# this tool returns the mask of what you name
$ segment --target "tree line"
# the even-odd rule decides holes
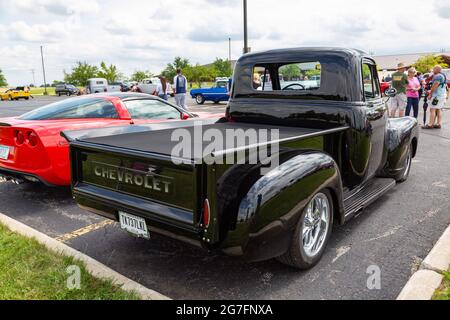
[[[175,75],[178,68],[182,69],[184,74],[189,81],[196,83],[200,86],[202,82],[213,81],[217,77],[230,77],[232,74],[232,68],[229,60],[217,58],[213,63],[209,65],[191,64],[188,59],[180,57],[176,57],[172,63],[168,63],[160,75],[164,77],[171,82]],[[70,72],[64,71],[64,82],[73,84],[77,86],[82,86],[86,85],[88,79],[93,78],[105,78],[109,83],[116,82],[125,78],[114,64],[107,65],[105,62],[101,62],[100,67],[80,61],[75,65]],[[146,78],[156,76],[148,70],[136,70],[128,80],[133,81],[140,82]]]
[[[218,58],[210,65],[191,64],[188,59],[180,57],[176,57],[172,63],[168,63],[161,75],[171,81],[176,74],[176,69],[181,68],[188,80],[197,84],[200,86],[202,82],[214,81],[215,77],[230,77],[232,74],[232,68],[228,60]],[[88,79],[97,77],[107,79],[110,83],[124,80],[124,75],[120,72],[116,66],[112,64],[108,65],[104,62],[101,62],[99,67],[80,61],[75,65],[70,72],[64,71],[64,82],[73,84],[77,86],[85,86]],[[427,55],[420,58],[413,66],[420,72],[425,73],[430,71],[436,64],[440,64],[445,68],[450,66],[450,57],[446,56]],[[136,70],[128,80],[132,81],[140,82],[144,79],[156,76],[148,70]],[[292,77],[297,76],[298,71],[287,66],[283,71],[283,75],[287,77]],[[0,68],[0,87],[4,87],[8,86],[6,78]],[[63,81],[54,81],[53,86],[61,82]]]

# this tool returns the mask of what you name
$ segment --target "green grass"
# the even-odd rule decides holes
[[[448,272],[444,274],[444,279],[442,284],[440,288],[438,289],[433,298],[433,300],[450,300],[450,268]]]
[[[212,87],[215,83],[213,82],[204,82],[201,84],[201,88],[208,88]],[[200,88],[197,83],[192,82],[191,84],[190,82],[190,90],[192,89],[196,89]]]
[[[116,300],[135,300],[140,298],[137,294],[127,292],[107,281],[95,278],[88,273],[82,263],[71,258],[52,252],[36,241],[19,235],[12,232],[0,223],[0,300]],[[68,289],[67,280],[70,275],[66,271],[67,267],[77,265],[81,271],[80,289]]]
[[[44,94],[45,88],[30,88],[30,94],[33,95],[42,95]],[[55,95],[55,88],[53,87],[47,87],[47,91],[48,95]]]

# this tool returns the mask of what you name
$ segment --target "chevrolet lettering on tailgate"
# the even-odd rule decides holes
[[[145,172],[127,168],[121,167],[117,167],[105,164],[96,164],[94,168],[94,172],[96,176],[126,184],[139,186],[147,189],[156,191],[164,193],[171,193],[171,188],[172,182],[168,181],[169,178],[161,176],[157,176],[150,172]]]

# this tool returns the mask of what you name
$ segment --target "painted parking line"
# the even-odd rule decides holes
[[[89,225],[85,227],[71,232],[60,236],[54,239],[58,240],[56,241],[64,242],[64,243],[81,236],[100,229],[105,227],[109,225],[113,225],[115,222],[111,220],[105,220],[98,223]]]

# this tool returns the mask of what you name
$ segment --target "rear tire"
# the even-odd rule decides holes
[[[289,247],[286,253],[276,259],[286,265],[299,269],[310,269],[320,261],[327,244],[330,237],[332,228],[334,211],[332,196],[328,190],[324,189],[315,194],[312,199],[305,208],[302,213],[296,227]]]
[[[199,105],[203,105],[205,103],[205,99],[203,95],[199,94],[200,95],[196,95],[195,98],[197,104]]]

